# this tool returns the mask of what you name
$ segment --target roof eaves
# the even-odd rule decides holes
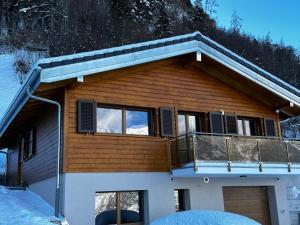
[[[35,68],[31,70],[29,78],[28,78],[19,90],[17,94],[11,103],[3,117],[1,118],[0,129],[0,136],[1,138],[7,128],[16,116],[20,111],[27,101],[28,101],[29,97],[27,94],[27,90],[28,86],[33,92],[37,88],[40,82],[40,70],[39,68]]]
[[[45,69],[42,70],[41,75],[41,82],[48,83],[84,76],[92,75],[96,73],[103,72],[126,67],[132,66],[144,63],[151,62],[172,57],[199,51],[198,45],[198,41],[193,40],[189,41],[171,45],[166,45],[161,47],[146,49],[148,50],[139,51],[118,55],[111,57],[104,58],[92,60],[93,61],[84,62]]]
[[[293,92],[278,83],[276,83],[269,79],[265,76],[263,76],[245,65],[246,64],[241,64],[240,62],[229,56],[224,54],[223,53],[208,45],[206,43],[200,42],[199,47],[203,53],[222,64],[250,80],[260,85],[274,93],[279,96],[289,101],[294,103],[295,105],[300,106],[300,97]]]

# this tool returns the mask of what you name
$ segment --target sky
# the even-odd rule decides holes
[[[286,45],[290,45],[300,50],[300,0],[217,0],[218,4],[217,13],[213,16],[216,17],[218,26],[222,26],[229,29],[232,14],[236,10],[238,15],[243,19],[242,24],[242,30],[248,33],[250,33],[257,37],[263,37],[270,33],[271,39],[275,42],[280,42],[282,38]]]

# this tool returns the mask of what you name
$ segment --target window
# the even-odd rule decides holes
[[[97,132],[102,133],[126,134],[143,135],[152,135],[151,110],[145,110],[126,108],[119,108],[97,107]]]
[[[178,116],[178,133],[180,136],[183,135],[191,133],[199,132],[201,131],[200,126],[200,115],[196,114],[188,113],[179,113]]]
[[[149,112],[143,111],[130,110],[126,110],[126,134],[148,135],[149,135],[149,120],[150,122],[149,116]]]
[[[255,119],[241,118],[239,116],[237,124],[238,126],[238,135],[251,136],[256,136],[257,134],[257,128],[256,121]]]
[[[175,208],[176,212],[185,211],[190,209],[189,191],[190,190],[178,189],[176,190],[174,190],[175,204]]]
[[[35,141],[36,137],[35,138],[36,134],[35,129],[32,129],[25,133],[22,139],[23,157],[24,160],[27,160],[34,156],[36,151],[36,145]]]
[[[125,224],[144,224],[144,191],[129,191],[127,192],[106,192],[96,193],[95,200],[95,208],[96,212],[95,219],[95,225],[103,225],[118,224],[116,225]]]
[[[122,111],[121,109],[103,108],[97,108],[97,132],[106,133],[122,133]]]

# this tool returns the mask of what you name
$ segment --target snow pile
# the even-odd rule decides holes
[[[10,190],[0,185],[0,225],[54,225],[49,221],[54,220],[53,216],[53,208],[40,197],[37,195],[29,191],[15,190]]]
[[[11,54],[2,54],[4,55],[0,55],[0,121],[8,107],[18,90],[20,86],[20,84],[19,79],[14,66],[14,56]]]
[[[156,220],[150,224],[153,225],[260,225],[260,224],[253,220],[243,216],[235,214],[224,212],[215,211],[199,210],[193,210],[191,211],[187,211],[174,214],[168,216],[157,220]]]

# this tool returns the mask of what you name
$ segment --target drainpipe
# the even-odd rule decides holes
[[[57,106],[57,114],[58,118],[57,121],[58,129],[57,148],[57,166],[56,183],[55,202],[55,217],[58,218],[59,218],[60,208],[60,163],[61,143],[61,104],[56,101],[32,95],[30,91],[30,87],[28,85],[27,92],[28,96],[33,99],[47,103],[52,104]]]

